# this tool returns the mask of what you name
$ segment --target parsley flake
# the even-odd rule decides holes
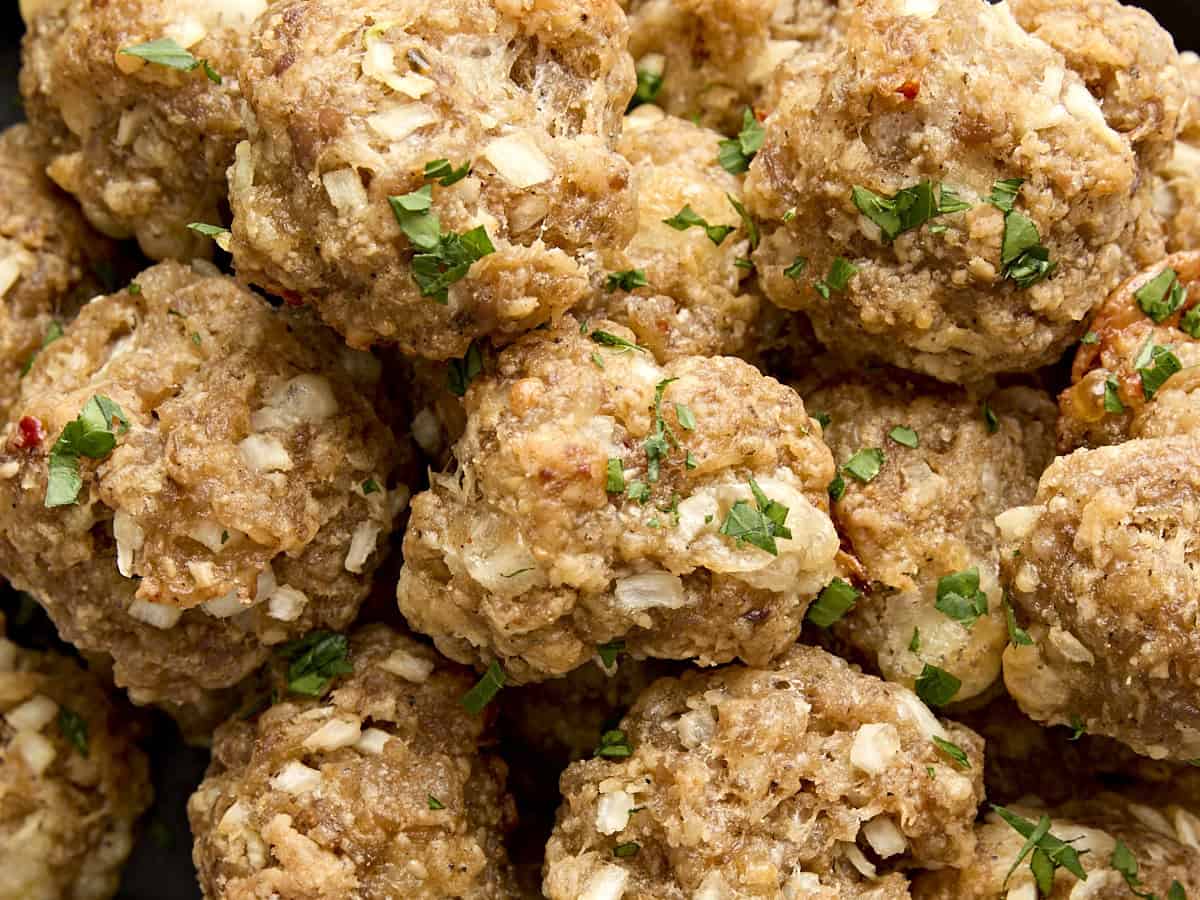
[[[744,205],[731,195],[727,193],[727,198],[737,213],[747,233],[751,250],[757,248],[760,242],[760,232],[756,222],[746,209]]]
[[[852,188],[852,200],[861,213],[879,227],[885,242],[890,243],[903,233],[917,229],[940,213],[939,206],[935,201],[933,184],[927,179],[913,186],[902,189],[889,198],[857,185]],[[951,191],[952,204],[960,202]]]
[[[962,571],[941,577],[937,583],[935,607],[948,617],[958,622],[969,630],[979,618],[986,615],[988,611],[988,602],[986,593],[979,589],[979,573],[976,566]]]
[[[663,74],[655,72],[647,68],[637,68],[637,85],[636,90],[627,108],[627,112],[632,110],[641,105],[654,103],[663,86]]]
[[[606,279],[605,286],[606,291],[610,293],[619,290],[626,292],[630,292],[637,288],[648,286],[648,282],[644,269],[633,269],[608,274]]]
[[[964,770],[970,770],[971,766],[967,754],[959,747],[955,744],[947,740],[934,736],[932,740],[939,750],[940,750],[948,756]]]
[[[616,458],[610,458],[607,460],[605,488],[607,493],[623,493],[625,489],[625,483],[623,465],[622,459]]]
[[[936,666],[925,663],[922,671],[916,680],[915,686],[918,697],[928,705],[939,707],[948,704],[958,692],[961,686],[961,681],[952,674]]]
[[[816,420],[823,429],[827,429],[830,425],[832,421],[832,417],[828,413],[822,412],[811,412],[810,414],[812,418]]]
[[[1081,343],[1087,345],[1094,345],[1099,343],[1099,335],[1094,331],[1087,331],[1081,340]]]
[[[720,533],[734,539],[738,546],[748,543],[774,556],[779,555],[775,537],[790,539],[792,534],[785,524],[789,511],[787,507],[773,500],[769,500],[752,477],[749,484],[757,506],[752,506],[744,500],[739,500],[734,503],[720,529]]]
[[[851,278],[858,272],[858,268],[848,260],[843,257],[839,256],[832,263],[829,274],[825,279],[814,284],[814,288],[824,299],[828,300],[832,292],[844,292]]]
[[[289,662],[287,673],[288,688],[293,693],[311,697],[320,697],[326,692],[337,676],[353,673],[353,665],[348,661],[349,651],[348,641],[344,635],[319,629],[300,639],[283,645],[279,651]]]
[[[822,589],[817,598],[809,608],[806,615],[807,620],[820,628],[828,628],[838,621],[853,609],[862,594],[851,585],[840,577],[836,577]]]
[[[685,205],[675,216],[662,220],[664,224],[678,231],[685,231],[694,227],[702,228],[710,241],[719,247],[729,235],[736,230],[736,226],[723,225],[717,226],[711,225],[702,217],[693,210],[690,205]]]
[[[1154,345],[1149,340],[1135,362],[1135,367],[1140,376],[1145,399],[1150,400],[1170,377],[1182,370],[1182,364],[1169,347]]]
[[[1052,890],[1054,874],[1058,868],[1064,868],[1078,879],[1087,881],[1087,875],[1079,861],[1079,853],[1066,842],[1050,833],[1051,821],[1049,816],[1043,815],[1036,824],[1000,806],[992,804],[992,810],[1027,840],[1005,878],[1005,885],[1017,868],[1032,851],[1034,855],[1031,861],[1031,867],[1043,895],[1048,897]]]
[[[60,732],[83,758],[87,758],[89,754],[88,723],[80,714],[64,706],[59,709],[57,723]]]
[[[915,654],[919,652],[921,647],[921,639],[919,627],[914,627],[913,632],[908,645],[908,651]]]
[[[411,262],[413,277],[423,297],[431,298],[441,305],[447,305],[449,287],[465,277],[474,263],[496,251],[483,225],[460,234],[442,231],[439,217],[432,210],[432,184],[426,184],[416,191],[406,195],[388,197],[389,204],[402,231],[417,251]]]
[[[379,492],[382,490],[377,482],[373,479],[367,479],[361,485],[364,496]]]
[[[66,425],[52,449],[49,458],[49,476],[44,504],[46,509],[75,504],[82,486],[79,464],[80,456],[98,460],[106,458],[116,446],[116,436],[126,433],[129,429],[127,416],[116,403],[103,395],[94,395],[85,405],[77,418]]]
[[[436,180],[441,186],[448,187],[464,179],[471,173],[472,167],[470,162],[465,162],[456,170],[448,160],[443,158],[427,162],[424,167],[424,179],[429,180]]]
[[[437,811],[444,810],[445,806],[437,798],[430,794],[427,798],[428,809],[432,811]]]
[[[460,702],[471,714],[478,715],[495,697],[505,685],[506,677],[498,662],[492,661],[479,681],[462,697]]]
[[[886,460],[884,450],[877,448],[865,448],[854,454],[842,468],[859,481],[863,483],[870,483],[879,473]]]
[[[50,345],[64,336],[64,331],[62,325],[56,321],[52,321],[48,327],[40,346],[29,358],[24,364],[20,373],[21,378],[28,374],[38,356]]]
[[[175,41],[169,38],[164,38],[121,49],[119,54],[142,59],[149,63],[187,72],[202,68],[207,78],[215,84],[222,84],[222,77],[212,67],[207,59],[198,59]]]
[[[1134,296],[1143,312],[1156,323],[1161,323],[1179,309],[1187,299],[1187,292],[1179,281],[1176,271],[1168,267],[1136,291]]]
[[[187,224],[188,229],[213,240],[221,250],[229,252],[232,233],[228,228],[197,222]]]
[[[1026,216],[1014,211],[1006,214],[1001,256],[1003,278],[1014,281],[1020,289],[1025,289],[1050,276],[1056,269],[1057,263],[1050,261],[1048,249],[1043,245],[1036,224]]]
[[[986,199],[989,203],[1006,214],[1013,210],[1016,198],[1025,180],[1021,178],[1015,178],[997,181],[993,185],[991,195]]]
[[[641,481],[634,481],[628,484],[626,495],[630,500],[644,504],[650,497],[651,491],[649,486]]]
[[[456,396],[463,397],[472,381],[483,373],[484,368],[482,351],[477,341],[471,341],[466,354],[460,359],[451,360],[448,365],[447,376],[447,389]]]
[[[783,269],[783,274],[790,279],[797,280],[802,276],[808,265],[808,258],[797,255],[792,264]]]
[[[626,649],[626,644],[624,640],[617,639],[597,646],[597,652],[605,668],[610,670],[616,663],[618,658]]]
[[[674,406],[677,420],[680,426],[685,430],[691,431],[695,430],[696,422],[694,414],[690,408],[684,404],[676,403]]]
[[[1182,317],[1179,324],[1180,329],[1190,336],[1194,338],[1200,339],[1200,304],[1188,310]]]
[[[751,163],[764,144],[765,130],[750,107],[746,107],[743,112],[742,127],[736,138],[719,141],[718,161],[724,170],[735,175],[748,171]]]
[[[627,352],[630,350],[636,350],[640,352],[648,352],[646,349],[624,338],[602,330],[596,330],[591,332],[590,337],[593,342],[599,345],[617,349],[621,352]]]
[[[625,733],[617,728],[603,733],[599,744],[593,754],[598,757],[611,759],[626,758],[632,755],[633,749]]]
[[[897,443],[909,448],[914,449],[919,448],[919,436],[915,430],[907,426],[896,426],[889,431],[888,436]]]
[[[999,419],[986,400],[982,403],[981,411],[988,433],[993,435],[999,431]]]
[[[1109,376],[1105,382],[1103,404],[1104,412],[1115,414],[1120,414],[1125,412],[1125,407],[1120,397],[1120,385],[1115,376]]]
[[[842,475],[839,472],[830,483],[827,490],[831,500],[835,502],[841,500],[845,493],[846,488],[846,484]]]
[[[612,851],[614,856],[618,858],[629,858],[637,855],[640,850],[640,845],[636,842],[627,842],[615,846]]]
[[[1077,715],[1073,714],[1070,718],[1070,726],[1072,733],[1068,740],[1072,742],[1077,741],[1087,733],[1086,723]]]
[[[1009,643],[1014,646],[1031,646],[1034,642],[1026,631],[1018,626],[1013,608],[1006,599],[1004,602],[1004,607],[1009,637]]]

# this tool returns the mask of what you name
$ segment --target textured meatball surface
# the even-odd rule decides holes
[[[368,626],[351,637],[348,656],[354,673],[341,677],[323,700],[288,695],[250,722],[235,717],[218,730],[208,775],[189,801],[188,813],[195,838],[193,854],[204,896],[210,900],[344,900],[389,900],[393,898],[499,900],[514,896],[502,838],[515,819],[511,800],[505,792],[506,767],[485,749],[490,739],[489,718],[469,713],[459,702],[475,681],[471,671],[445,662],[431,649],[382,626]]]
[[[42,351],[22,385],[11,422],[0,438],[0,572],[41,600],[63,636],[83,650],[111,654],[116,681],[138,701],[201,702],[205,691],[231,686],[262,662],[271,646],[317,627],[345,628],[367,593],[396,514],[410,493],[403,483],[388,491],[392,472],[409,453],[373,411],[375,385],[354,380],[363,367],[328,331],[307,316],[275,310],[228,278],[165,262],[137,276],[136,288],[90,302],[61,338]],[[79,458],[80,489],[75,503],[46,508],[48,482],[61,432],[99,395],[119,405],[115,448],[101,459]]]
[[[27,126],[14,126],[0,135],[0,336],[0,421],[6,419],[23,371],[44,341],[55,336],[57,327],[71,318],[86,299],[102,290],[95,270],[109,262],[114,250],[112,244],[93,232],[75,207],[44,175],[45,155]]]
[[[632,234],[637,219],[629,166],[614,150],[622,113],[635,85],[632,65],[624,51],[628,26],[614,0],[461,0],[436,7],[391,0],[367,8],[330,0],[279,3],[262,17],[253,36],[254,50],[240,70],[253,120],[250,140],[239,148],[231,174],[232,252],[240,276],[282,295],[299,295],[357,347],[377,342],[397,344],[406,353],[439,359],[462,356],[474,338],[506,340],[549,321],[582,299],[589,281],[577,258],[597,246],[622,246]],[[459,272],[442,300],[414,280],[414,268],[436,262],[437,253],[453,254],[427,228],[424,239],[405,234],[388,202],[432,186],[431,213],[438,218],[433,231],[461,235],[482,228],[494,250]],[[471,174],[446,187],[425,177],[425,164],[444,159],[455,168],[468,164]],[[444,254],[436,266],[461,268]]]
[[[948,671],[963,683],[953,699],[963,701],[984,692],[1000,675],[1001,657],[1008,638],[999,573],[999,539],[993,519],[1000,511],[1032,501],[1040,475],[1053,457],[1055,408],[1049,396],[1030,388],[1016,387],[985,393],[944,386],[887,371],[839,378],[823,388],[801,391],[809,408],[831,417],[823,435],[842,466],[862,450],[880,449],[885,457],[879,473],[866,484],[843,470],[844,496],[832,505],[834,521],[863,568],[867,592],[839,627],[851,642],[874,658],[885,678],[911,687],[927,663]],[[938,607],[940,579],[973,569],[978,573],[979,587],[986,595],[986,610],[978,619],[954,618]]]
[[[1001,557],[1010,597],[1031,642],[1009,646],[1004,655],[1004,678],[1010,693],[1030,717],[1047,724],[1080,724],[1090,733],[1115,737],[1146,756],[1184,760],[1200,758],[1200,720],[1195,701],[1200,678],[1200,639],[1194,626],[1200,602],[1195,586],[1196,548],[1193,536],[1200,514],[1200,472],[1195,463],[1200,437],[1187,435],[1165,438],[1132,440],[1117,446],[1079,451],[1057,460],[1042,477],[1034,504],[1008,511],[996,520],[1005,538]]]
[[[1154,210],[1162,221],[1166,232],[1167,250],[1176,252],[1193,249],[1200,245],[1200,56],[1188,50],[1179,56],[1187,97],[1180,115],[1179,132],[1170,157],[1157,167],[1155,173]]]
[[[1006,6],[960,0],[915,4],[911,15],[903,0],[868,0],[848,14],[845,39],[786,86],[780,104],[767,120],[765,145],[753,163],[746,184],[747,206],[760,221],[764,239],[754,258],[767,297],[785,308],[807,311],[821,341],[844,356],[871,356],[951,382],[967,381],[999,372],[1031,370],[1051,362],[1083,333],[1086,315],[1132,268],[1126,256],[1139,241],[1139,222],[1149,214],[1150,188],[1130,138],[1106,121],[1101,106],[1055,48],[1021,30]],[[1016,281],[1028,259],[1017,252],[1016,230],[1005,259],[1004,235],[1022,223],[1031,223],[1055,268],[1039,281]],[[884,231],[862,190],[886,199],[926,183],[930,219],[920,212],[923,200]],[[988,201],[996,181],[1023,178],[1012,217]],[[944,212],[938,185],[952,190],[967,208]]]
[[[192,222],[220,225],[220,210],[226,196],[226,169],[233,160],[235,144],[244,137],[237,63],[245,50],[249,24],[268,6],[268,0],[73,0],[43,5],[27,24],[20,83],[24,106],[35,133],[53,149],[48,171],[51,178],[79,200],[92,225],[116,238],[136,237],[143,252],[152,259],[186,259],[210,253],[210,240],[186,228]],[[220,84],[207,77],[202,66],[186,71],[121,53],[125,49],[168,38],[210,66]]]
[[[150,804],[151,791],[147,760],[134,741],[138,730],[129,712],[111,699],[97,678],[60,653],[30,651],[0,637],[0,898],[7,900],[108,900],[116,894],[122,867],[134,845],[136,821]]]
[[[456,471],[432,477],[431,489],[414,499],[398,593],[400,609],[414,628],[433,637],[443,653],[462,662],[499,660],[515,681],[538,680],[568,672],[596,656],[598,644],[622,638],[633,655],[696,660],[706,666],[739,657],[761,665],[796,640],[808,602],[837,572],[838,539],[829,517],[827,490],[834,463],[797,394],[738,359],[687,357],[659,367],[647,351],[633,347],[633,334],[612,323],[593,321],[584,328],[568,318],[559,329],[526,337],[500,355],[496,370],[474,381],[466,394],[467,429],[455,448]],[[757,510],[782,505],[787,538]],[[761,534],[757,543],[747,540],[739,522]],[[754,499],[752,481],[765,497]]]
[[[844,661],[815,648],[797,646],[773,665],[763,669],[733,666],[661,680],[643,694],[620,727],[632,753],[625,758],[597,758],[573,764],[562,778],[563,804],[548,848],[543,892],[552,900],[611,897],[639,900],[702,897],[808,897],[822,900],[908,898],[907,879],[897,868],[968,864],[975,850],[973,823],[982,795],[982,741],[965,727],[940,722],[909,690],[860,674]],[[972,767],[967,771],[937,748],[934,737],[957,744]]]

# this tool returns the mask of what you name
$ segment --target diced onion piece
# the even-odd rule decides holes
[[[289,471],[293,468],[293,462],[287,451],[278,439],[270,435],[252,434],[241,441],[238,446],[240,456],[247,467],[256,472]]]
[[[1006,541],[1021,541],[1031,532],[1044,508],[1036,505],[1012,508],[996,516],[994,521],[1000,533],[1001,538]]]
[[[309,602],[309,598],[301,591],[289,585],[282,585],[275,589],[270,595],[268,603],[268,612],[271,617],[278,620],[291,622],[298,619]]]
[[[435,662],[402,649],[394,650],[387,658],[378,663],[379,668],[413,683],[424,683],[435,668]]]
[[[246,824],[249,818],[246,808],[240,800],[230,806],[222,817],[217,826],[217,832],[224,834],[234,834],[241,830]]]
[[[714,737],[716,730],[716,721],[709,707],[705,706],[681,715],[677,723],[676,730],[682,744],[689,749],[695,749],[702,746]]]
[[[1123,139],[1108,125],[1100,105],[1082,82],[1073,80],[1067,87],[1062,99],[1063,105],[1072,116],[1086,124],[1092,132],[1111,148],[1118,151],[1127,147]]]
[[[905,713],[913,719],[927,738],[937,737],[944,740],[948,738],[946,731],[928,707],[913,693],[905,688],[898,692],[900,712]]]
[[[864,876],[869,879],[875,879],[877,875],[876,867],[868,860],[859,848],[855,844],[843,841],[840,845],[844,855],[851,864]]]
[[[871,820],[862,826],[862,832],[869,845],[881,858],[886,859],[899,855],[905,852],[907,848],[907,840],[891,818],[885,815],[881,815]]]
[[[378,536],[381,530],[380,524],[372,522],[363,522],[358,525],[353,534],[350,545],[343,565],[347,571],[357,574],[362,573],[366,562],[375,551]]]
[[[182,609],[171,605],[153,603],[140,599],[135,599],[130,605],[127,611],[131,618],[160,629],[168,629],[177,624],[183,613]]]
[[[392,736],[383,730],[375,728],[370,728],[363,731],[360,737],[354,746],[359,752],[371,755],[378,755],[382,754],[384,746]]]
[[[271,788],[293,795],[298,795],[315,790],[321,784],[322,776],[320,772],[296,760],[288,762],[280,772],[271,779]]]
[[[1053,626],[1048,635],[1049,643],[1055,647],[1066,659],[1074,663],[1090,665],[1095,663],[1094,654],[1071,632]]]
[[[483,155],[495,168],[502,177],[518,189],[525,189],[550,180],[554,175],[554,170],[549,160],[533,140],[527,134],[517,133],[493,140],[485,149]]]
[[[433,455],[441,448],[441,426],[436,416],[430,408],[424,408],[413,419],[410,426],[414,440],[425,453]]]
[[[620,900],[624,895],[629,875],[625,869],[615,865],[605,865],[591,876],[583,887],[580,900]]]
[[[816,874],[799,871],[795,871],[784,886],[783,891],[785,900],[802,900],[818,893],[821,887],[820,879]]]
[[[114,515],[112,528],[117,550],[117,564],[120,574],[128,579],[134,575],[133,562],[135,553],[142,549],[145,535],[144,531],[134,518],[122,510],[117,510]]]
[[[853,767],[870,774],[879,774],[886,770],[901,748],[899,734],[895,726],[890,723],[868,723],[859,727],[851,747],[850,760]]]
[[[636,574],[618,579],[614,588],[614,600],[623,612],[633,613],[652,608],[660,608],[676,609],[688,605],[681,578],[664,571]]]
[[[251,415],[250,426],[256,432],[293,428],[303,424],[321,424],[338,412],[339,405],[329,381],[323,377],[312,373],[294,377],[274,390],[266,399],[266,405]]]
[[[188,536],[214,553],[218,553],[228,540],[229,532],[218,523],[210,519],[205,519],[193,524],[187,533]]]
[[[249,141],[240,141],[235,148],[235,159],[230,179],[230,187],[231,193],[238,194],[247,192],[252,188],[254,176],[254,164],[252,147]]]
[[[5,296],[22,274],[22,269],[19,257],[15,253],[0,259],[0,297]]]
[[[703,880],[693,896],[693,900],[732,900],[732,896],[727,883],[720,871],[711,871]]]
[[[236,588],[223,596],[204,603],[202,607],[207,614],[217,618],[228,618],[238,614],[249,607],[241,602]]]
[[[361,723],[338,718],[334,718],[324,724],[304,740],[302,746],[306,749],[312,751],[330,751],[355,745],[361,736]]]
[[[50,698],[42,694],[38,694],[6,713],[5,720],[17,731],[40,731],[55,718],[58,712],[58,704]]]
[[[607,835],[615,834],[621,831],[626,827],[635,802],[632,796],[623,790],[620,790],[601,795],[597,804],[596,823],[597,830],[602,834]]]
[[[369,202],[367,192],[357,171],[351,167],[322,174],[322,181],[331,202],[340,215],[349,216],[365,209]]]
[[[400,141],[422,128],[437,121],[437,116],[430,107],[422,103],[407,103],[392,107],[368,117],[367,124],[379,137],[389,141]]]
[[[56,756],[56,750],[52,742],[42,734],[32,731],[21,731],[13,738],[9,749],[25,762],[26,766],[36,775],[42,775],[53,762]]]

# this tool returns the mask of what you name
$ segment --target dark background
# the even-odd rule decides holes
[[[125,871],[125,877],[118,900],[198,900],[200,895],[194,880],[190,857],[191,844],[184,806],[186,799],[202,776],[208,755],[203,751],[187,748],[179,741],[169,720],[162,718],[149,745],[158,800],[146,820],[145,833]],[[23,31],[15,0],[0,0],[4,8],[0,15],[0,111],[0,128],[21,119],[21,108],[16,92],[20,37]],[[1194,0],[1142,0],[1136,4],[1149,10],[1175,35],[1178,48],[1200,50],[1200,5]],[[25,608],[24,616],[11,600],[3,604],[11,622],[19,615],[27,620],[21,627],[39,644],[53,640],[52,629],[46,621],[40,621],[38,611]]]

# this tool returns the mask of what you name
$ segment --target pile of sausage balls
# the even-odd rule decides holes
[[[1200,900],[1200,66],[1147,13],[1111,0],[27,0],[20,89],[27,121],[0,136],[0,581],[44,610],[64,643],[53,650],[0,638],[0,900],[108,900],[147,821],[152,792],[142,742],[164,712],[212,761],[187,803],[196,878],[206,900],[903,900]]]

